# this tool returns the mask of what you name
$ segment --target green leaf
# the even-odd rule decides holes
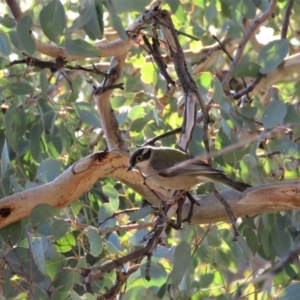
[[[79,28],[83,26],[92,18],[93,14],[95,11],[95,6],[93,2],[94,1],[84,1],[80,6],[79,11],[79,15],[74,21],[71,27],[67,29],[67,33],[74,31]]]
[[[212,80],[213,80],[212,74],[209,72],[203,72],[197,77],[197,81],[199,84],[199,88],[200,94],[205,95],[207,94],[210,88]]]
[[[119,192],[113,187],[109,185],[105,185],[101,188],[103,189],[103,193],[109,197],[110,204],[111,204],[114,210],[117,210],[119,206]]]
[[[253,229],[249,227],[246,230],[245,235],[246,241],[248,245],[251,250],[253,255],[255,255],[257,251],[258,247],[258,241],[257,236]]]
[[[35,228],[49,218],[59,214],[58,213],[57,210],[53,207],[47,204],[37,204],[33,209],[30,214],[30,221]]]
[[[33,256],[34,261],[39,270],[43,275],[47,275],[46,271],[46,267],[44,254],[44,250],[42,238],[34,238],[29,240],[30,244],[30,248]]]
[[[296,282],[297,283],[293,283],[282,289],[276,297],[276,300],[295,300],[300,298],[300,283]]]
[[[53,282],[53,287],[61,292],[65,291],[69,291],[72,288],[74,280],[75,272],[75,270],[62,270],[62,271],[58,273],[58,274]]]
[[[109,185],[105,185],[101,188],[103,189],[103,193],[109,197],[114,198],[118,198],[119,196],[119,192],[113,187]]]
[[[255,157],[251,154],[247,154],[245,155],[244,155],[243,159],[244,163],[249,167],[247,168],[253,168],[257,165],[257,161]]]
[[[119,36],[122,40],[128,40],[128,37],[126,32],[123,27],[119,16],[117,15],[116,10],[112,1],[111,0],[107,0],[106,2],[106,6],[110,14],[112,22],[114,28],[117,32]]]
[[[260,70],[261,73],[264,74],[270,73],[272,71],[283,62],[284,58],[288,55],[289,42],[286,38],[282,40],[278,40],[269,42],[260,52],[258,58],[258,62],[262,67]]]
[[[1,176],[3,176],[8,168],[12,167],[11,162],[9,156],[9,152],[7,142],[7,141],[5,138],[3,145],[1,157]]]
[[[62,253],[70,251],[76,244],[76,239],[73,234],[74,233],[67,233],[66,235],[59,239],[54,242],[54,246],[56,247],[57,251],[62,252]]]
[[[90,20],[85,24],[84,24],[83,28],[86,33],[89,37],[89,38],[93,40],[100,39],[102,38],[104,25],[103,24],[103,8],[102,1],[98,0],[94,0],[93,3],[94,8],[92,11]]]
[[[207,239],[208,245],[213,247],[217,247],[221,246],[222,242],[222,240],[219,235],[217,231],[212,231],[207,234]]]
[[[66,21],[65,11],[63,6],[59,0],[52,0],[43,7],[40,13],[40,23],[43,31],[46,36],[52,41],[56,43],[58,43],[60,37],[65,29]]]
[[[137,231],[131,236],[130,236],[129,240],[132,245],[139,246],[144,245],[146,241],[143,240],[145,236],[149,233],[149,230],[143,229]]]
[[[17,32],[18,38],[22,45],[22,47],[28,55],[33,55],[35,51],[35,46],[33,41],[31,37],[30,36],[30,30],[32,23],[31,17],[27,15],[18,21],[17,26]]]
[[[252,1],[243,0],[245,1],[239,1],[238,3],[237,10],[239,10],[245,18],[249,19],[253,19],[255,17],[256,9]]]
[[[263,124],[266,129],[275,127],[277,125],[283,120],[286,114],[287,110],[286,106],[283,101],[279,100],[273,100],[275,101],[271,101],[265,109],[262,119]]]
[[[153,208],[149,206],[147,207],[145,207],[141,208],[137,211],[131,214],[129,218],[130,221],[136,221],[141,219],[147,216],[151,213],[153,212]]]
[[[210,25],[215,17],[217,16],[217,12],[216,5],[215,1],[210,1],[210,3],[208,7],[206,8],[205,13],[205,18],[208,25]]]
[[[71,40],[70,38],[66,38],[65,43],[66,50],[69,55],[87,57],[99,57],[101,56],[101,52],[97,48],[83,40],[79,39],[77,39]]]
[[[155,287],[154,291],[152,288],[153,292],[157,293],[159,289],[166,281],[167,277],[167,273],[163,265],[153,261],[151,263],[150,272],[150,276],[151,280],[150,281],[146,280],[145,276],[145,272],[147,267],[147,263],[145,258],[144,260],[140,267],[141,275],[143,282],[144,286],[148,288],[153,287]]]
[[[232,73],[232,76],[235,77],[257,77],[258,74],[261,67],[261,66],[256,63],[247,61],[244,61],[235,67]]]
[[[223,89],[222,84],[218,78],[216,76],[213,80],[213,86],[214,90],[213,97],[215,103],[220,104],[221,104],[224,94],[224,93]]]
[[[57,178],[61,173],[61,164],[58,160],[50,159],[49,160],[43,161],[39,166],[37,170],[37,174],[36,177],[39,181],[46,182],[50,182]]]
[[[133,0],[125,0],[127,1],[121,0],[114,0],[113,2],[115,5],[118,14],[119,13],[135,11],[139,12],[139,13],[144,11],[146,6],[149,5],[150,1],[148,0],[137,0],[139,1]],[[174,0],[170,0],[172,1]]]
[[[141,69],[141,79],[144,83],[148,84],[155,85],[157,81],[157,72],[153,65],[153,63],[148,63],[144,65],[143,65]]]
[[[53,237],[57,240],[64,236],[66,234],[70,227],[70,225],[67,221],[59,219],[58,220],[54,220],[56,221],[52,224],[52,233]]]
[[[90,103],[86,102],[78,102],[74,104],[76,111],[80,119],[84,122],[97,128],[102,128],[100,119],[97,114],[94,108]]]
[[[274,249],[276,253],[279,257],[281,257],[285,256],[290,249],[292,243],[291,238],[287,230],[281,226],[275,223],[274,223],[272,227],[271,234],[271,242]]]
[[[4,55],[2,56],[7,56],[11,53],[11,49],[10,42],[6,33],[2,30],[0,30],[0,54]]]
[[[297,111],[296,110],[295,106],[291,104],[287,104],[287,112],[284,119],[284,123],[289,123],[300,124],[300,117]]]
[[[174,262],[173,269],[171,273],[172,282],[173,286],[177,287],[180,283],[184,275],[186,270],[188,269],[191,259],[191,245],[184,241],[183,241],[175,248],[174,253]]]
[[[17,83],[12,83],[8,85],[8,87],[12,93],[18,95],[22,95],[29,94],[33,92],[33,87],[26,81],[21,81]]]
[[[101,253],[103,248],[103,244],[102,239],[99,234],[98,230],[94,227],[88,226],[85,230],[89,239],[90,245],[90,251],[93,256],[99,256]]]
[[[16,245],[20,238],[22,230],[22,225],[21,221],[19,221],[5,227],[0,230],[0,235],[2,239],[4,242],[9,244],[10,245]]]

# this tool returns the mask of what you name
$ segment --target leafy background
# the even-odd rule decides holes
[[[45,61],[50,59],[35,52],[34,45],[29,36],[30,28],[41,41],[65,47],[70,55],[84,55],[88,59],[72,63],[83,65],[97,64],[98,68],[105,71],[110,59],[94,59],[97,53],[91,45],[104,37],[108,39],[114,29],[124,38],[124,29],[142,13],[148,1],[119,0],[111,1],[90,0],[79,3],[53,0],[35,2],[21,1],[20,6],[25,15],[16,25],[5,3],[0,3],[0,30],[0,92],[2,113],[0,126],[1,178],[0,196],[2,197],[52,181],[73,163],[95,151],[104,150],[106,145],[92,95],[93,88],[103,80],[102,76],[78,71],[61,71],[53,73],[48,69],[42,70],[20,64],[6,67],[10,61],[24,58],[21,51]],[[60,210],[39,204],[27,218],[1,230],[1,295],[3,299],[95,299],[90,295],[85,297],[80,269],[102,264],[136,249],[148,230],[124,231],[102,231],[131,222],[149,222],[153,220],[150,209],[146,207],[133,214],[122,214],[98,225],[116,211],[142,206],[142,198],[128,187],[111,177],[96,183],[89,192],[83,195],[70,206]],[[245,218],[238,221],[241,237],[233,243],[229,223],[190,226],[186,224],[181,231],[171,231],[164,246],[159,246],[152,257],[151,282],[144,279],[145,261],[140,266],[139,271],[129,277],[122,299],[133,299],[139,297],[146,299],[169,299],[168,293],[179,299],[229,299],[237,294],[239,285],[245,284],[242,293],[247,299],[290,299],[300,294],[298,267],[291,263],[269,280],[257,282],[252,280],[259,274],[268,273],[274,265],[299,243],[299,211],[292,210]],[[296,180],[299,176],[299,147],[298,75],[288,77],[277,84],[278,92],[270,95],[271,101],[266,104],[255,96],[250,107],[240,108],[239,103],[230,101],[220,89],[219,82],[213,75],[216,70],[227,69],[230,63],[225,54],[219,57],[210,68],[194,77],[202,95],[208,100],[213,94],[216,105],[209,111],[215,125],[210,134],[212,149],[221,149],[243,138],[242,133],[247,131],[256,132],[280,126],[290,126],[293,133],[292,140],[287,134],[278,134],[263,145],[258,142],[214,159],[214,164],[224,169],[229,176],[238,177],[253,185],[280,180]],[[131,50],[127,60],[122,80],[126,90],[114,92],[111,102],[121,129],[131,150],[148,139],[181,125],[183,112],[177,107],[180,92],[164,103],[162,97],[166,91],[165,83],[141,46]],[[235,39],[243,36],[243,17],[252,20],[256,14],[266,10],[269,1],[212,0],[178,1],[165,1],[164,7],[171,10],[176,28],[198,37],[202,41],[193,41],[183,35],[179,36],[190,68],[200,62],[199,49],[216,43],[211,34]],[[297,54],[299,46],[299,25],[300,1],[294,3],[287,41],[278,39],[283,21],[283,13],[288,1],[279,1],[274,14],[259,33],[265,45],[258,54],[248,43],[239,69],[235,69],[235,76],[254,76],[259,72],[268,73],[277,67],[287,55]],[[201,122],[195,128],[189,151],[194,155],[204,153]],[[110,273],[92,287],[95,292],[102,292],[113,284],[116,274]],[[163,145],[175,146],[175,136],[161,140]],[[209,191],[209,186],[203,185],[196,191],[203,194]],[[263,154],[278,151],[276,159]],[[176,80],[175,71],[170,72]]]

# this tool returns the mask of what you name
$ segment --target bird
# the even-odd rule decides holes
[[[196,185],[206,182],[216,182],[229,187],[240,192],[244,192],[246,189],[251,187],[251,185],[232,179],[226,176],[223,171],[213,168],[202,160],[193,158],[184,152],[180,150],[168,147],[143,146],[132,153],[129,159],[129,166],[127,171],[137,169],[148,179],[158,185],[173,190],[189,191]]]

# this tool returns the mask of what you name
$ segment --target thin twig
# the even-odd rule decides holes
[[[224,78],[222,83],[223,87],[227,87],[232,72],[241,59],[246,45],[252,34],[254,34],[255,30],[270,17],[273,13],[275,9],[277,2],[277,0],[272,0],[267,10],[259,17],[255,20],[253,22],[245,33],[239,45],[232,63],[231,64],[229,72],[226,74]]]
[[[246,88],[241,91],[231,95],[232,98],[234,99],[238,99],[242,97],[244,95],[249,93],[255,89],[255,88],[263,78],[265,78],[266,75],[264,74],[259,73],[259,74],[252,83],[247,86]]]
[[[113,213],[113,214],[106,218],[102,221],[98,223],[97,227],[101,226],[104,223],[110,219],[114,218],[119,215],[121,214],[125,214],[135,212],[139,210],[141,208],[129,208],[131,209],[127,209],[117,212]]]
[[[293,5],[294,5],[294,0],[289,0],[287,4],[287,5],[284,16],[282,28],[281,33],[281,39],[286,39],[287,35],[288,26],[289,26],[290,17]]]
[[[179,127],[179,128],[174,129],[157,136],[153,138],[148,140],[143,144],[139,147],[143,147],[149,145],[154,145],[156,141],[160,140],[164,138],[181,132],[182,128],[183,127]]]

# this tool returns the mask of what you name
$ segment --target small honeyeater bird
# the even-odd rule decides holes
[[[137,169],[144,174],[147,179],[165,188],[170,189],[188,191],[194,187],[194,186],[204,182],[216,182],[227,186],[240,192],[244,191],[251,186],[247,184],[230,178],[225,175],[223,171],[215,169],[210,166],[205,162],[201,160],[196,160],[187,154],[179,150],[167,147],[158,147],[146,146],[138,149],[130,155],[128,171],[132,169]]]

